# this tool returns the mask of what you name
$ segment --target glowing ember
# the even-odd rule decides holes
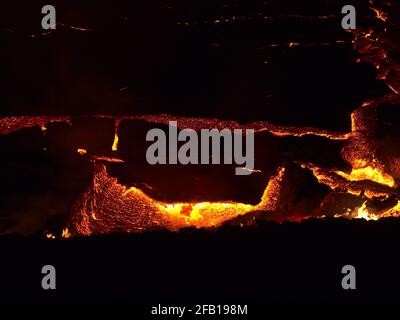
[[[117,134],[115,134],[114,139],[114,141],[112,147],[112,151],[118,151],[118,146],[119,138]]]
[[[71,237],[71,233],[69,232],[68,228],[64,228],[62,232],[62,235],[60,235],[64,238],[69,238]]]
[[[112,151],[118,151],[118,147],[119,139],[118,133],[120,122],[119,118],[118,120],[117,118],[115,121],[115,128],[114,139],[112,147]]]
[[[71,124],[70,117],[62,117],[40,116],[21,116],[19,117],[6,117],[0,119],[0,134],[8,134],[13,132],[24,128],[28,128],[36,126],[40,127],[42,131],[45,131],[47,127],[46,126],[47,123],[59,122],[63,122]]]
[[[288,136],[292,137],[317,136],[329,140],[342,140],[344,145],[341,151],[341,156],[348,164],[348,170],[330,169],[324,168],[311,163],[292,161],[297,165],[311,173],[319,183],[328,186],[332,192],[359,197],[357,201],[349,208],[344,206],[345,213],[336,213],[333,217],[373,220],[385,217],[400,217],[400,204],[396,181],[399,177],[393,169],[385,166],[385,161],[379,158],[378,145],[376,141],[376,109],[380,104],[400,103],[400,66],[392,59],[386,46],[390,47],[382,31],[377,28],[350,30],[353,37],[353,44],[360,56],[356,62],[368,62],[377,69],[377,78],[383,81],[392,90],[389,95],[365,102],[351,113],[351,132],[335,132],[318,128],[285,126],[276,125],[266,121],[258,121],[245,124],[234,121],[217,119],[174,116],[166,114],[150,115],[134,115],[113,117],[108,115],[94,115],[93,118],[102,118],[113,119],[115,124],[114,139],[108,154],[98,155],[88,154],[86,149],[78,148],[77,153],[90,160],[94,166],[94,175],[92,183],[75,203],[71,211],[70,229],[64,228],[60,237],[69,238],[73,232],[84,235],[99,233],[122,232],[140,232],[157,229],[178,230],[185,227],[206,228],[217,227],[225,222],[254,211],[269,213],[279,211],[283,196],[284,180],[287,171],[282,162],[274,175],[266,183],[266,187],[258,205],[231,201],[213,202],[169,202],[156,200],[137,187],[127,187],[119,182],[107,172],[107,165],[124,162],[118,151],[120,122],[127,120],[139,120],[144,122],[168,125],[172,121],[176,121],[179,128],[190,128],[197,131],[204,128],[227,129],[254,129],[258,134],[269,133],[277,139]],[[24,128],[38,127],[45,133],[49,123],[56,122],[72,123],[73,117],[27,116],[22,117],[7,117],[0,119],[0,134],[5,135]],[[372,8],[380,24],[389,22],[389,16],[380,9]],[[385,205],[385,209],[377,209],[368,204],[370,200],[378,201],[389,200],[390,205]],[[290,41],[284,45],[294,49],[307,44]],[[63,27],[80,31],[92,31],[84,28],[62,25]],[[45,233],[46,238],[55,239],[54,233]],[[229,21],[222,19],[213,22],[222,24]],[[261,170],[247,169],[261,174]],[[302,216],[294,218],[300,220],[306,218]],[[391,163],[397,163],[398,159],[394,159]],[[326,217],[325,213],[316,217]],[[280,46],[272,43],[271,47]]]

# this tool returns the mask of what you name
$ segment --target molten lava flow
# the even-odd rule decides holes
[[[361,207],[357,209],[357,212],[355,218],[359,219],[372,220],[378,220],[378,218],[375,214],[371,213],[367,210],[366,202],[365,201]]]
[[[400,201],[398,201],[396,205],[393,207],[385,211],[381,212],[379,216],[382,218],[387,217],[399,217],[400,215]]]
[[[69,238],[71,237],[71,233],[70,233],[68,228],[64,228],[62,232],[62,237],[65,238]]]
[[[114,137],[114,141],[112,147],[112,151],[118,151],[118,146],[119,138],[117,132]]]
[[[266,188],[259,204],[255,205],[233,202],[226,202],[168,203],[155,200],[136,187],[127,188],[118,183],[116,179],[109,176],[104,165],[97,162],[93,184],[76,204],[72,223],[75,230],[80,234],[105,233],[122,231],[127,232],[137,232],[162,228],[173,230],[191,226],[197,228],[217,226],[224,222],[249,212],[260,210],[266,211],[275,209],[280,193],[280,184],[285,172],[285,168],[280,168],[276,176],[272,177]]]
[[[344,144],[340,155],[349,166],[349,170],[335,168],[327,169],[305,161],[291,161],[311,174],[321,184],[328,186],[329,195],[343,194],[356,201],[330,215],[311,212],[309,216],[320,217],[332,216],[353,219],[377,220],[382,217],[400,217],[400,197],[396,180],[400,175],[386,166],[387,162],[379,158],[378,145],[376,138],[377,107],[383,104],[400,104],[400,65],[392,59],[391,50],[393,46],[386,36],[386,31],[393,23],[387,13],[376,5],[376,1],[371,0],[371,11],[379,26],[366,29],[349,30],[353,37],[353,46],[360,56],[356,62],[368,62],[377,69],[377,79],[382,80],[391,91],[388,95],[364,102],[351,113],[351,132],[335,132],[318,128],[285,126],[276,125],[266,121],[259,121],[243,124],[233,121],[217,119],[174,116],[166,114],[117,116],[95,115],[91,117],[113,119],[115,124],[114,139],[107,154],[94,155],[82,148],[76,149],[78,153],[93,162],[94,166],[93,182],[76,202],[72,209],[70,225],[71,229],[65,228],[60,237],[68,238],[74,232],[84,235],[114,232],[140,232],[157,229],[178,230],[185,227],[206,228],[218,226],[225,222],[253,211],[262,212],[266,215],[281,210],[282,202],[287,201],[284,197],[287,169],[281,164],[275,175],[270,178],[259,203],[255,205],[231,201],[215,202],[185,202],[171,203],[154,199],[137,187],[126,187],[108,173],[106,163],[116,165],[124,161],[118,153],[120,122],[130,120],[138,120],[151,123],[168,125],[172,121],[176,121],[179,128],[190,128],[196,131],[205,128],[226,129],[254,129],[258,134],[269,133],[277,139],[284,137],[302,137],[310,135],[321,137],[330,140],[341,140]],[[46,133],[47,124],[53,122],[72,123],[73,117],[33,117],[8,117],[0,119],[0,134],[6,135],[20,129],[37,126]],[[271,47],[284,46],[290,49],[299,46],[330,45],[335,43],[308,44],[293,41],[282,44],[270,44]],[[87,29],[59,24],[63,27],[79,31],[92,31]],[[390,161],[400,168],[400,159],[395,158]],[[212,21],[218,23],[228,22],[229,18]],[[370,205],[375,200],[385,205],[379,206]],[[55,238],[54,233],[46,233],[47,238]],[[296,216],[298,221],[306,216]],[[318,19],[331,18],[322,16]],[[291,214],[290,207],[286,213]]]
[[[375,221],[379,219],[378,215],[375,214],[370,212],[369,211],[367,207],[367,201],[366,201],[360,206],[362,207],[357,207],[353,209],[353,211],[352,212],[349,208],[345,214],[336,214],[335,217],[338,218],[359,219],[363,219],[369,221],[369,220],[373,220]]]
[[[5,135],[24,128],[28,128],[36,126],[40,127],[44,131],[43,129],[46,128],[46,123],[61,122],[71,124],[70,117],[63,117],[41,116],[22,116],[18,117],[10,117],[0,118],[0,134]]]
[[[350,194],[356,195],[358,196],[364,194],[364,196],[370,199],[377,198],[386,198],[390,196],[397,196],[395,190],[386,184],[382,184],[366,179],[348,179],[351,175],[346,174],[340,171],[336,171],[327,169],[320,168],[312,164],[308,163],[299,163],[302,168],[310,170],[314,176],[315,176],[319,183],[329,186],[333,190],[344,191]],[[356,177],[360,178],[360,176]]]
[[[367,205],[367,200],[359,207],[357,207],[352,210],[348,209],[346,213],[342,214],[336,214],[334,217],[338,218],[357,219],[371,220],[375,221],[382,218],[395,217],[400,217],[400,201],[393,207],[389,209],[385,210],[380,210],[382,211],[370,209]]]
[[[112,151],[118,151],[118,147],[119,139],[118,133],[120,122],[119,118],[118,120],[117,118],[115,121],[115,126],[114,139],[112,147]]]
[[[335,171],[336,173],[350,181],[359,181],[368,180],[394,188],[396,184],[392,176],[391,176],[378,167],[367,166],[362,168],[352,169],[350,174],[345,173],[341,171]]]

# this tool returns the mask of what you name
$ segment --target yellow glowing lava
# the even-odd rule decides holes
[[[62,237],[65,238],[69,238],[71,237],[71,233],[70,233],[68,228],[64,228],[66,229],[63,229],[62,233]]]
[[[369,212],[366,205],[366,200],[360,208],[359,207],[354,218],[358,219],[373,220],[378,220],[378,216],[372,213],[369,213]]]
[[[119,138],[117,133],[115,133],[114,138],[113,144],[112,147],[112,151],[118,151],[118,146]]]
[[[131,228],[136,231],[146,229],[146,217],[152,217],[151,224],[155,226],[163,226],[173,231],[185,227],[205,228],[218,226],[225,222],[253,211],[268,211],[277,209],[280,202],[280,190],[285,172],[285,168],[279,168],[276,174],[270,180],[258,204],[249,204],[231,201],[209,202],[185,202],[169,203],[154,199],[136,187],[127,188],[118,183],[116,179],[108,176],[104,165],[97,164],[100,171],[96,172],[93,186],[95,198],[88,192],[82,200],[83,206],[80,216],[84,218],[74,225],[79,234],[91,234],[93,224],[98,228],[111,228],[107,221],[112,217],[109,212],[113,212],[113,218],[128,220],[138,224]],[[102,198],[104,189],[107,198]],[[131,216],[135,212],[138,216]]]
[[[376,18],[380,19],[381,20],[384,22],[387,20],[387,14],[384,12],[376,8],[371,8],[376,14]]]
[[[120,124],[121,119],[115,119],[115,124],[114,135],[114,139],[112,147],[112,151],[118,151],[118,147],[119,139],[118,132]]]
[[[249,204],[222,202],[201,202],[197,203],[181,203],[169,204],[157,203],[156,205],[163,214],[170,219],[178,221],[182,224],[195,226],[197,228],[217,226],[224,221],[246,213],[255,210],[256,206],[250,205]]]
[[[334,171],[339,175],[350,181],[359,181],[368,180],[373,181],[380,184],[388,186],[392,188],[396,185],[394,178],[380,168],[369,166],[362,168],[352,169],[350,174],[340,171]]]

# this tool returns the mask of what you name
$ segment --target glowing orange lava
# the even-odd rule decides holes
[[[259,121],[243,124],[234,121],[206,118],[181,117],[166,114],[150,115],[134,115],[113,117],[108,115],[94,115],[93,118],[109,118],[115,121],[114,140],[107,155],[91,155],[83,148],[76,149],[78,153],[93,162],[94,168],[93,182],[75,203],[71,211],[70,228],[63,229],[61,237],[68,238],[74,233],[85,235],[115,232],[141,232],[160,229],[175,231],[185,227],[212,228],[250,212],[261,212],[267,215],[272,212],[279,211],[285,182],[286,168],[282,163],[274,175],[266,183],[266,187],[258,204],[250,204],[230,201],[216,202],[173,202],[159,201],[151,197],[138,187],[128,187],[120,183],[108,173],[106,163],[114,163],[125,162],[118,157],[119,132],[121,120],[141,120],[149,123],[166,124],[175,120],[181,128],[190,128],[194,130],[205,128],[226,129],[253,129],[260,134],[267,132],[279,139],[286,136],[299,137],[310,135],[321,137],[330,140],[341,140],[344,144],[340,154],[348,165],[348,170],[330,169],[320,167],[312,163],[293,161],[298,166],[311,173],[319,183],[328,186],[330,191],[358,197],[356,203],[350,208],[344,208],[344,213],[337,212],[334,217],[341,218],[375,220],[386,217],[400,217],[400,197],[398,193],[396,181],[399,177],[386,167],[383,160],[379,158],[375,138],[376,128],[376,107],[384,103],[400,103],[400,65],[391,59],[383,32],[379,29],[369,28],[352,30],[354,48],[360,55],[356,62],[364,61],[372,64],[378,72],[377,78],[382,80],[392,90],[389,95],[365,102],[351,113],[351,132],[335,132],[318,128],[285,126],[276,125],[266,121]],[[73,117],[31,116],[33,117],[7,117],[0,119],[0,134],[9,134],[17,130],[38,126],[45,133],[48,123],[57,122],[71,123]],[[388,15],[380,9],[371,7],[380,23],[388,23],[390,19]],[[369,205],[369,200],[381,201],[389,199],[393,202],[382,210]],[[291,42],[285,46],[296,47],[301,43]],[[47,238],[54,239],[54,233],[45,233]],[[325,213],[317,217],[326,217]],[[215,23],[223,23],[217,19]]]
[[[255,205],[233,202],[202,202],[168,203],[155,200],[136,187],[127,188],[118,183],[116,179],[109,176],[104,165],[96,163],[96,170],[93,184],[85,193],[74,208],[73,227],[78,233],[83,234],[117,232],[122,227],[127,232],[137,232],[154,229],[163,228],[174,230],[189,226],[198,228],[209,227],[215,227],[226,221],[249,212],[259,210],[266,211],[275,209],[278,200],[280,184],[285,172],[285,168],[280,168],[275,176],[269,182],[259,203]]]

